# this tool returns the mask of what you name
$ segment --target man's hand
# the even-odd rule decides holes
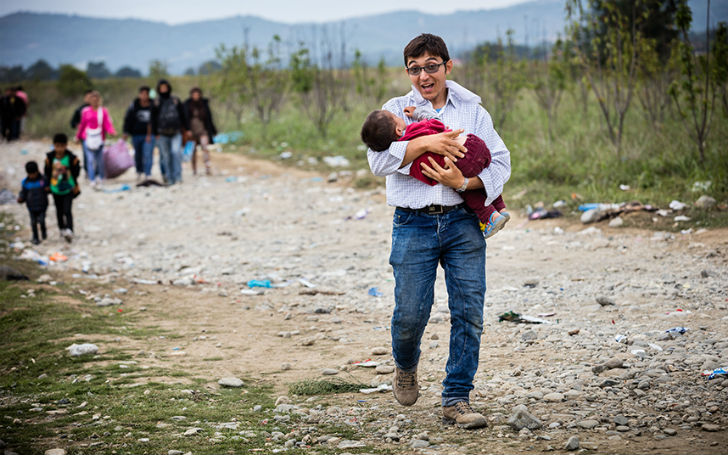
[[[424,163],[421,163],[422,171],[424,175],[444,185],[454,189],[460,188],[463,185],[465,178],[462,173],[447,156],[444,158],[445,162],[445,166],[441,168],[433,158],[429,157],[428,159],[431,165],[431,167]]]
[[[414,140],[422,140],[424,149],[430,152],[441,155],[449,159],[453,162],[457,162],[458,159],[464,157],[467,150],[457,139],[460,134],[465,130],[459,129],[453,131],[424,136],[423,136]]]
[[[122,135],[124,141],[127,141],[129,137],[130,136],[126,133],[124,133],[123,136]]]
[[[151,138],[152,138],[151,134],[147,134],[145,140],[145,142],[149,143],[150,141],[151,143]]]
[[[404,113],[408,116],[406,117],[412,118],[414,114],[414,112],[416,108],[415,106],[409,106],[404,108]]]

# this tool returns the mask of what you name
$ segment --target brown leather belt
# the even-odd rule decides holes
[[[464,203],[452,206],[434,205],[430,205],[422,208],[414,209],[413,208],[397,207],[397,209],[412,213],[432,215],[444,214],[457,209],[465,207]]]

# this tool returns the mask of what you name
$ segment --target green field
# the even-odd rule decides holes
[[[700,225],[725,225],[728,192],[728,115],[719,102],[715,104],[704,164],[700,163],[696,144],[689,135],[685,119],[681,117],[673,102],[668,102],[663,121],[656,123],[650,121],[638,98],[639,84],[626,117],[621,149],[618,153],[610,140],[594,93],[583,89],[576,78],[567,80],[549,132],[546,114],[537,101],[535,87],[545,68],[533,63],[520,77],[525,80],[517,91],[505,122],[499,124],[497,73],[487,74],[478,91],[496,122],[495,127],[511,151],[512,177],[505,190],[506,202],[518,207],[542,202],[547,206],[561,198],[569,204],[567,212],[582,202],[612,202],[635,201],[665,207],[674,198],[690,204],[704,193],[717,199],[719,205],[711,211],[691,214]],[[337,101],[330,106],[332,118],[324,137],[302,107],[306,100],[288,84],[279,110],[273,113],[269,126],[264,128],[251,101],[242,101],[223,95],[221,75],[171,77],[174,92],[184,100],[191,86],[199,85],[208,95],[219,131],[243,131],[242,141],[224,150],[278,160],[282,151],[293,153],[283,164],[323,170],[328,169],[319,159],[326,156],[341,155],[349,159],[353,170],[368,168],[359,138],[360,126],[367,113],[380,106],[389,97],[404,94],[409,88],[409,80],[403,70],[391,68],[378,72],[370,67],[368,77],[383,88],[378,97],[358,86],[355,70],[336,71]],[[57,131],[71,132],[69,122],[72,112],[80,102],[80,97],[67,98],[60,94],[55,82],[26,82],[24,87],[32,99],[25,134],[31,138],[45,140]],[[125,110],[142,84],[155,85],[149,79],[105,79],[92,81],[101,93],[119,132]],[[467,86],[470,78],[465,68],[456,65],[450,78]],[[353,182],[360,187],[383,184],[382,178],[364,177]],[[708,190],[693,191],[696,182],[710,182]],[[629,185],[629,191],[620,190],[620,185]]]

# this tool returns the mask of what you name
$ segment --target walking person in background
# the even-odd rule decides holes
[[[139,90],[139,95],[131,104],[128,108],[124,120],[123,129],[125,141],[130,135],[135,152],[135,164],[138,183],[143,177],[150,178],[153,161],[154,139],[155,129],[152,120],[153,118],[152,113],[153,107],[149,95],[151,89],[147,86],[142,86]]]
[[[27,176],[22,182],[22,188],[17,200],[18,203],[25,203],[29,212],[32,234],[33,236],[31,242],[35,245],[39,245],[41,237],[44,241],[47,237],[45,218],[46,210],[48,206],[48,194],[43,175],[39,171],[38,163],[34,161],[28,161],[25,166]],[[40,225],[40,237],[38,229]]]
[[[70,243],[74,237],[73,230],[72,200],[80,194],[78,179],[80,172],[80,164],[77,156],[67,149],[68,138],[64,133],[57,133],[53,139],[53,150],[46,155],[44,170],[45,189],[53,195],[56,211],[58,226],[62,237]]]
[[[203,152],[203,158],[205,165],[206,175],[211,175],[210,156],[208,145],[212,142],[211,138],[215,136],[217,132],[213,122],[208,99],[203,98],[201,88],[195,87],[190,90],[190,98],[187,99],[184,104],[185,117],[187,121],[186,127],[187,131],[187,140],[194,141],[196,145],[200,145]],[[195,147],[191,159],[193,174],[197,175],[197,147]]]
[[[22,98],[17,96],[14,88],[8,88],[5,92],[5,96],[0,99],[0,113],[2,128],[2,135],[8,142],[19,139],[19,131],[21,119],[26,111],[25,103]]]
[[[87,164],[87,171],[92,187],[99,185],[104,177],[104,171],[103,148],[106,135],[116,135],[109,112],[102,105],[102,99],[98,91],[92,91],[89,97],[90,105],[83,109],[76,137],[82,142],[84,154]]]
[[[19,136],[24,132],[25,128],[26,119],[28,111],[29,105],[29,99],[27,93],[24,91],[22,86],[16,86],[15,89],[16,96],[24,101],[25,105],[25,111],[22,116],[18,121],[17,129]]]
[[[172,88],[168,80],[162,79],[158,82],[157,89],[158,96],[154,104],[153,123],[156,127],[157,133],[156,139],[160,154],[160,168],[166,184],[171,185],[182,181],[182,141],[184,130],[186,124],[183,104],[178,97],[172,95]]]
[[[81,113],[89,104],[90,96],[93,90],[89,89],[84,92],[83,103],[76,108],[70,122],[70,125],[73,130],[76,131],[81,120]],[[82,153],[81,162],[82,160],[82,167],[88,176],[88,170],[86,160]]]

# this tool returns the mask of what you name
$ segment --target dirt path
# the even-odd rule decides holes
[[[373,442],[388,444],[393,451],[411,451],[412,440],[429,440],[423,453],[535,452],[562,450],[570,436],[578,436],[584,448],[613,453],[678,453],[689,451],[720,454],[728,441],[728,379],[702,379],[700,371],[728,365],[728,230],[713,230],[684,235],[609,228],[602,224],[590,229],[566,220],[530,222],[517,217],[487,244],[486,324],[473,402],[490,416],[490,428],[469,433],[440,425],[438,404],[448,343],[447,297],[441,272],[436,287],[436,304],[423,341],[421,398],[411,410],[394,405],[390,394],[346,394],[326,398],[332,420],[346,421],[357,415],[359,430]],[[322,369],[339,369],[338,378],[359,380],[374,386],[391,381],[391,376],[353,365],[367,358],[391,366],[390,355],[373,356],[374,347],[388,346],[393,286],[388,260],[392,209],[385,205],[383,190],[357,191],[317,175],[238,155],[214,153],[212,159],[218,175],[193,178],[186,167],[183,184],[168,188],[134,188],[130,175],[107,185],[104,192],[85,189],[74,205],[77,239],[70,246],[58,238],[53,207],[48,211],[49,240],[33,250],[44,256],[61,250],[70,260],[49,267],[71,280],[108,282],[127,291],[120,296],[126,312],[144,312],[144,319],[178,336],[141,345],[122,340],[131,352],[143,351],[147,363],[171,365],[210,378],[210,388],[224,375],[271,381],[279,395],[285,394],[290,383],[305,378],[323,378]],[[4,178],[15,191],[26,159],[43,159],[44,143],[0,145]],[[544,423],[542,429],[514,431],[506,422],[517,404],[523,404]],[[510,310],[535,316],[541,314],[553,324],[531,325],[498,322],[498,315]],[[276,287],[251,296],[248,280],[270,280]],[[624,360],[624,367],[595,373],[592,368],[611,359]],[[25,224],[25,208],[11,204],[0,206]],[[671,338],[664,331],[675,326],[689,327],[687,334]],[[595,298],[606,297],[615,304],[602,307]],[[22,229],[17,238],[27,244],[27,230]],[[368,295],[372,287],[381,292],[381,298]],[[114,192],[125,182],[132,190]],[[621,334],[629,344],[614,341]]]

